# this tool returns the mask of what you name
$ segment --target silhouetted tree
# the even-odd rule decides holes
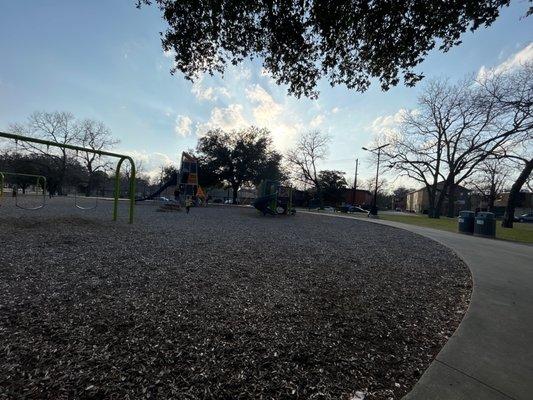
[[[102,122],[89,119],[85,119],[79,123],[76,140],[78,145],[90,149],[98,151],[110,151],[119,141],[113,138],[108,128]],[[97,186],[97,181],[96,176],[98,172],[110,170],[112,164],[110,160],[95,153],[89,152],[81,152],[77,155],[87,170],[88,174],[88,180],[86,186],[86,196],[90,196],[93,187]]]
[[[342,202],[343,198],[343,189],[347,188],[347,183],[345,177],[344,178],[345,173],[341,171],[331,170],[324,170],[319,172],[318,177],[322,195],[325,202],[328,202],[332,204],[336,204]]]
[[[272,149],[272,140],[269,130],[250,127],[245,129],[229,132],[218,129],[210,131],[198,140],[197,151],[204,170],[209,170],[219,181],[228,185],[232,188],[234,202],[237,201],[238,190],[244,185],[252,183],[257,184],[262,179],[278,179],[281,174],[279,164],[282,157]]]
[[[319,131],[311,131],[301,134],[295,146],[286,153],[286,160],[292,171],[295,180],[305,184],[311,184],[314,188],[319,199],[321,199],[321,189],[319,176],[318,163],[326,158],[330,138],[326,135]]]
[[[265,68],[279,84],[287,84],[290,92],[296,95],[317,96],[316,85],[322,77],[327,77],[332,85],[342,84],[359,91],[365,91],[373,78],[378,78],[384,91],[397,84],[402,77],[406,85],[412,86],[423,77],[414,69],[437,44],[444,53],[461,42],[461,34],[468,30],[474,31],[481,26],[489,26],[498,16],[501,8],[509,4],[510,0],[475,0],[467,2],[432,1],[428,2],[404,1],[321,1],[317,0],[299,1],[281,1],[263,0],[247,1],[225,0],[216,1],[136,0],[137,6],[156,2],[169,26],[162,38],[163,50],[175,52],[175,62],[172,72],[181,71],[189,80],[204,72],[223,72],[228,64],[236,64],[246,59],[261,57]]]

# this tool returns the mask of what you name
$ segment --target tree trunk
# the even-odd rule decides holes
[[[451,218],[455,217],[455,191],[456,187],[455,186],[452,182],[448,189],[448,199],[447,216]]]
[[[533,169],[533,158],[526,163],[524,168],[513,185],[510,192],[504,216],[502,222],[502,227],[511,228],[513,227],[514,213],[519,199],[520,191],[522,187],[529,177]]]
[[[238,184],[234,184],[233,183],[232,188],[233,204],[237,204],[238,194],[239,185]]]
[[[86,197],[90,197],[92,189],[92,175],[90,172],[86,190],[86,194],[85,192]]]
[[[428,193],[428,218],[434,218],[435,216],[435,194],[433,190],[430,190],[429,188],[427,189]]]

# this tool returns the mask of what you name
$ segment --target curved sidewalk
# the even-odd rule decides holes
[[[533,246],[497,240],[487,239],[388,221],[366,219],[319,213],[323,215],[355,219],[365,222],[382,224],[407,230],[430,238],[454,250],[470,268],[474,285],[469,309],[457,330],[448,341],[419,381],[405,399],[454,399],[474,400],[509,399],[524,400],[533,398]]]

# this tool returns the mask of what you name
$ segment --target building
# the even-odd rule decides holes
[[[429,210],[429,193],[426,187],[408,193],[406,201],[406,211],[427,214]],[[469,209],[470,206],[469,201],[469,190],[463,186],[455,185],[455,205],[454,210],[456,215],[461,210]],[[445,213],[448,207],[448,198],[445,198],[443,202],[441,213]],[[440,181],[437,185],[437,189],[439,193],[445,183]]]
[[[533,211],[533,192],[520,192],[518,201],[516,205],[515,212],[514,216],[516,216]],[[509,198],[509,192],[504,192],[498,196],[494,204],[495,208],[501,209],[499,214],[503,215],[506,206]]]
[[[366,205],[370,205],[372,202],[373,196],[371,192],[367,190],[357,189],[349,188],[351,189],[343,189],[342,198],[345,203],[359,206]]]

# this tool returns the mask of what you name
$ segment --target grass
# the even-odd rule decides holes
[[[380,213],[380,219],[394,221],[409,224],[454,232],[457,232],[457,219],[455,218],[442,217],[438,219],[431,219],[426,216],[428,215],[405,215],[397,214],[399,215]],[[501,225],[501,221],[497,221],[496,226],[496,238],[506,240],[529,243],[533,243],[533,224],[529,223],[514,223],[514,228],[503,228]]]

